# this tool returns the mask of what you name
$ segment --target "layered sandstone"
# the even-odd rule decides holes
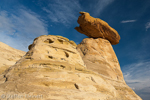
[[[35,39],[31,45],[29,46],[29,50],[16,64],[12,66],[2,74],[0,76],[0,94],[2,100],[10,99],[19,100],[34,100],[38,99],[47,100],[132,100],[136,98],[135,100],[140,100],[140,98],[124,83],[122,75],[120,69],[116,70],[120,72],[119,78],[116,78],[115,73],[117,74],[117,72],[112,71],[108,76],[100,74],[100,72],[89,70],[86,67],[79,53],[76,48],[76,44],[72,41],[70,41],[66,38],[59,36],[45,35],[39,37]],[[110,54],[106,55],[107,57],[103,54],[105,58],[107,58],[108,62],[107,61],[103,62],[112,64],[114,63],[109,60]],[[110,70],[114,67],[106,64],[109,70]],[[130,91],[130,95],[122,94],[127,92],[125,91]],[[119,67],[118,63],[113,64]],[[114,86],[114,84],[118,84],[120,86]],[[115,75],[111,78],[109,75]],[[104,40],[97,40],[98,42]],[[81,49],[80,53],[83,51]],[[98,67],[94,65],[93,67]],[[107,43],[107,41],[103,41]],[[84,57],[84,55],[81,56]]]
[[[108,25],[109,24],[104,21],[98,18],[93,18],[92,15],[91,17],[89,13],[85,12],[80,12],[81,16],[80,15],[78,19],[77,23],[78,22],[80,26],[75,28],[77,31],[81,33],[86,35],[91,38],[103,38],[109,40],[111,44],[118,44],[120,39],[120,37],[117,31]]]
[[[5,70],[9,67],[15,64],[17,60],[18,60],[23,56],[25,55],[25,52],[20,50],[15,49],[1,42],[0,43],[0,74],[4,72],[4,70]]]
[[[124,81],[123,77],[118,60],[114,51],[109,41],[105,39],[99,38],[95,39],[91,38],[85,38],[77,47],[77,49],[80,53],[84,62],[87,66],[87,68],[96,72],[107,77],[115,80]]]
[[[141,98],[137,95],[135,93],[125,82],[123,76],[118,60],[114,51],[111,44],[108,40],[100,38],[95,39],[91,38],[85,38],[79,45],[78,43],[77,49],[80,53],[84,62],[86,65],[87,69],[88,69],[95,72],[101,76],[104,80],[112,85],[115,89],[119,95],[126,98],[126,100],[141,100]],[[120,100],[124,100],[123,97],[122,99],[118,99]]]
[[[44,35],[42,36],[41,36],[35,39],[34,40],[33,44],[29,45],[29,51],[25,56],[26,59],[37,60],[38,62],[38,60],[42,61],[40,60],[47,61],[52,61],[66,63],[74,65],[79,65],[84,66],[84,62],[82,60],[82,58],[81,58],[79,53],[77,52],[76,47],[77,45],[73,42],[75,41],[68,41],[70,40],[64,37],[60,36],[47,35],[49,36]]]

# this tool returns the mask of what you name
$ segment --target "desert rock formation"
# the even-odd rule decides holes
[[[114,51],[111,44],[108,40],[100,38],[95,39],[91,38],[85,38],[79,45],[78,43],[77,49],[80,53],[82,57],[84,62],[86,65],[87,69],[97,73],[98,74],[115,88],[117,92],[121,96],[126,98],[126,100],[141,100],[141,98],[137,95],[135,93],[125,82],[123,76],[118,60]],[[124,100],[123,98],[121,99],[117,99],[120,100]]]
[[[0,63],[0,69],[5,68],[0,74],[0,100],[35,100],[39,99],[46,100],[141,100],[141,98],[125,83],[122,72],[120,68],[119,62],[111,44],[115,44],[119,43],[120,37],[116,30],[112,28],[105,22],[97,18],[96,19],[92,17],[87,13],[83,12],[79,12],[83,15],[79,16],[78,23],[81,25],[75,29],[91,38],[85,38],[81,43],[77,45],[72,41],[64,37],[60,36],[49,35],[45,35],[35,38],[32,44],[28,46],[29,51],[26,53],[12,48],[0,42],[0,55],[2,60]],[[5,66],[8,65],[8,67]]]
[[[109,41],[105,39],[99,38],[95,39],[91,38],[85,38],[77,47],[77,49],[80,53],[82,57],[85,64],[86,64],[87,68],[98,73],[107,77],[111,79],[122,81],[124,81],[123,77],[118,60],[114,51]]]
[[[124,95],[119,92],[123,93],[125,89],[129,89],[131,94],[133,97],[137,97],[135,100],[141,99],[129,88],[125,87],[120,88],[118,87],[114,87],[110,81],[98,73],[87,69],[79,53],[76,48],[76,44],[72,41],[70,41],[66,38],[59,36],[48,35],[48,36],[44,35],[37,38],[32,42],[34,43],[29,46],[29,50],[20,60],[16,62],[16,64],[12,66],[2,74],[0,76],[0,94],[2,100],[10,99],[19,100],[34,100],[38,99],[49,100],[128,100],[131,96],[127,95]],[[122,82],[118,85],[124,86],[121,84],[125,84],[122,80],[122,75],[117,82]],[[129,99],[132,100],[134,99]]]
[[[103,38],[109,40],[111,44],[118,44],[120,39],[120,37],[117,31],[108,25],[109,24],[104,21],[98,18],[93,18],[92,15],[91,17],[89,13],[85,12],[80,12],[81,16],[79,16],[78,21],[79,25],[80,25],[79,27],[75,27],[76,30],[81,33],[86,35],[91,38]]]
[[[0,43],[0,74],[3,73],[4,69],[5,70],[12,65],[14,65],[16,62],[18,60],[23,56],[25,55],[25,52],[20,50],[15,49],[1,42]]]
[[[79,52],[88,70],[92,71],[100,75],[105,81],[109,83],[114,87],[117,92],[121,97],[120,99],[116,98],[114,99],[117,100],[141,100],[141,98],[137,95],[135,93],[125,82],[123,76],[122,72],[120,68],[119,62],[115,53],[113,49],[111,44],[118,44],[120,39],[120,37],[117,31],[108,25],[107,23],[100,19],[91,17],[89,13],[84,12],[80,12],[81,16],[79,16],[78,21],[78,22],[80,25],[80,26],[75,28],[77,31],[90,37],[90,38],[84,38],[80,44],[78,44],[77,49]]]
[[[60,36],[47,35],[49,36],[44,35],[42,36],[41,36],[35,39],[34,40],[33,44],[32,44],[27,48],[29,48],[29,52],[27,52],[27,54],[25,56],[26,59],[39,60],[55,61],[56,63],[56,61],[64,63],[66,63],[74,65],[78,65],[78,64],[82,66],[84,66],[84,62],[83,62],[81,57],[77,50],[76,51],[76,47],[77,45],[73,42],[75,41],[68,41],[70,40],[64,37]]]

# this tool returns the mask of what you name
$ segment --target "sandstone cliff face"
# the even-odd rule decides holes
[[[141,100],[141,98],[137,95],[134,92],[131,88],[127,86],[124,80],[122,72],[120,68],[120,66],[118,60],[114,51],[112,47],[110,42],[108,40],[100,38],[95,39],[91,38],[85,38],[77,47],[77,49],[80,53],[87,68],[88,69],[97,73],[104,79],[114,87],[121,97],[124,97],[120,99],[117,100]]]
[[[102,57],[104,63],[109,63],[117,66],[116,70],[113,66],[103,64],[107,69],[106,74],[100,72],[102,69],[98,71],[92,71],[87,69],[79,53],[76,49],[76,44],[63,37],[57,36],[53,36],[49,35],[47,36],[41,36],[35,39],[33,43],[29,46],[29,50],[16,64],[12,66],[2,74],[0,76],[0,95],[2,95],[1,99],[4,100],[8,99],[23,100],[33,100],[37,99],[50,100],[140,100],[140,98],[124,83],[122,74],[119,67],[118,62],[112,62],[111,59],[112,59],[111,54],[105,55],[105,53],[103,54],[105,59],[109,61],[105,61]],[[108,44],[107,41],[103,41],[103,40],[100,39],[96,40],[91,40],[104,43]],[[114,52],[111,50],[109,51],[110,46],[107,46],[107,49],[103,52]],[[82,55],[82,45],[77,48],[81,50],[80,52]],[[91,52],[86,53],[81,56],[83,57],[86,55],[91,54]],[[95,48],[95,54],[97,54],[96,47]],[[100,59],[96,58],[100,64]],[[108,73],[107,72],[110,72],[111,69],[113,73]],[[113,53],[112,56],[117,57]],[[95,65],[92,67],[100,67]],[[116,71],[120,72],[118,75]],[[91,60],[89,57],[89,60],[93,61],[95,60]],[[91,67],[87,65],[89,69]],[[86,46],[85,44],[85,48],[87,48]],[[90,46],[88,49],[90,50]],[[93,52],[91,56],[94,54]],[[113,75],[112,77],[109,75]],[[96,56],[92,57],[93,58]]]
[[[95,39],[91,38],[85,38],[77,47],[77,49],[80,53],[87,67],[87,68],[100,74],[111,79],[118,80],[124,82],[123,76],[121,71],[119,63],[115,53],[109,41],[105,39],[99,38]]]
[[[86,35],[91,38],[103,38],[109,40],[111,44],[118,44],[120,39],[120,37],[117,31],[108,25],[109,24],[104,21],[98,18],[93,18],[92,15],[91,17],[89,13],[85,12],[80,12],[81,16],[79,16],[78,21],[78,22],[80,26],[75,28],[77,31],[81,33]]]
[[[4,70],[5,70],[12,65],[14,65],[16,62],[18,60],[23,56],[25,55],[25,52],[20,50],[15,49],[1,42],[0,43],[0,74],[4,72]]]

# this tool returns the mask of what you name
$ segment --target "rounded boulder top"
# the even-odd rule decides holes
[[[120,35],[118,33],[114,28],[110,27],[108,23],[98,18],[93,18],[95,17],[90,16],[90,14],[86,12],[80,12],[81,16],[80,15],[77,22],[79,23],[79,27],[75,27],[76,30],[81,33],[86,35],[87,36],[91,38],[101,38],[109,40],[112,45],[118,44],[120,39]]]

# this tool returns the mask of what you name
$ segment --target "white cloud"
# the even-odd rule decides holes
[[[79,13],[79,12],[81,8],[81,7],[78,0],[55,0],[55,1],[54,3],[50,3],[48,7],[43,7],[43,10],[48,13],[48,15],[49,19],[53,22],[61,23],[67,26],[72,24],[74,20],[76,21],[78,17],[76,14]]]
[[[12,35],[13,35],[14,31],[15,33],[14,27],[16,27],[12,24],[9,24],[13,22],[8,18],[8,15],[6,11],[1,11],[0,14],[0,33],[3,34],[1,33],[6,33]]]
[[[136,20],[125,20],[121,21],[121,23],[127,23],[136,22]]]
[[[150,27],[150,22],[147,22],[145,26],[146,30],[147,31]]]
[[[14,13],[6,11],[0,11],[0,41],[5,43],[17,49],[18,49],[22,50],[27,51],[28,46],[31,42],[32,44],[33,39],[41,35],[47,35],[48,33],[47,29],[47,25],[44,23],[42,19],[40,19],[40,16],[39,16],[35,13],[29,10],[24,8],[25,9],[20,9],[16,10],[16,13]]]
[[[127,84],[132,88],[134,88],[134,90],[137,94],[143,98],[150,98],[150,95],[147,94],[150,94],[150,83],[149,85],[150,81],[150,61],[142,61],[140,62],[139,62],[128,65],[122,67],[123,75],[124,73],[124,78]]]

